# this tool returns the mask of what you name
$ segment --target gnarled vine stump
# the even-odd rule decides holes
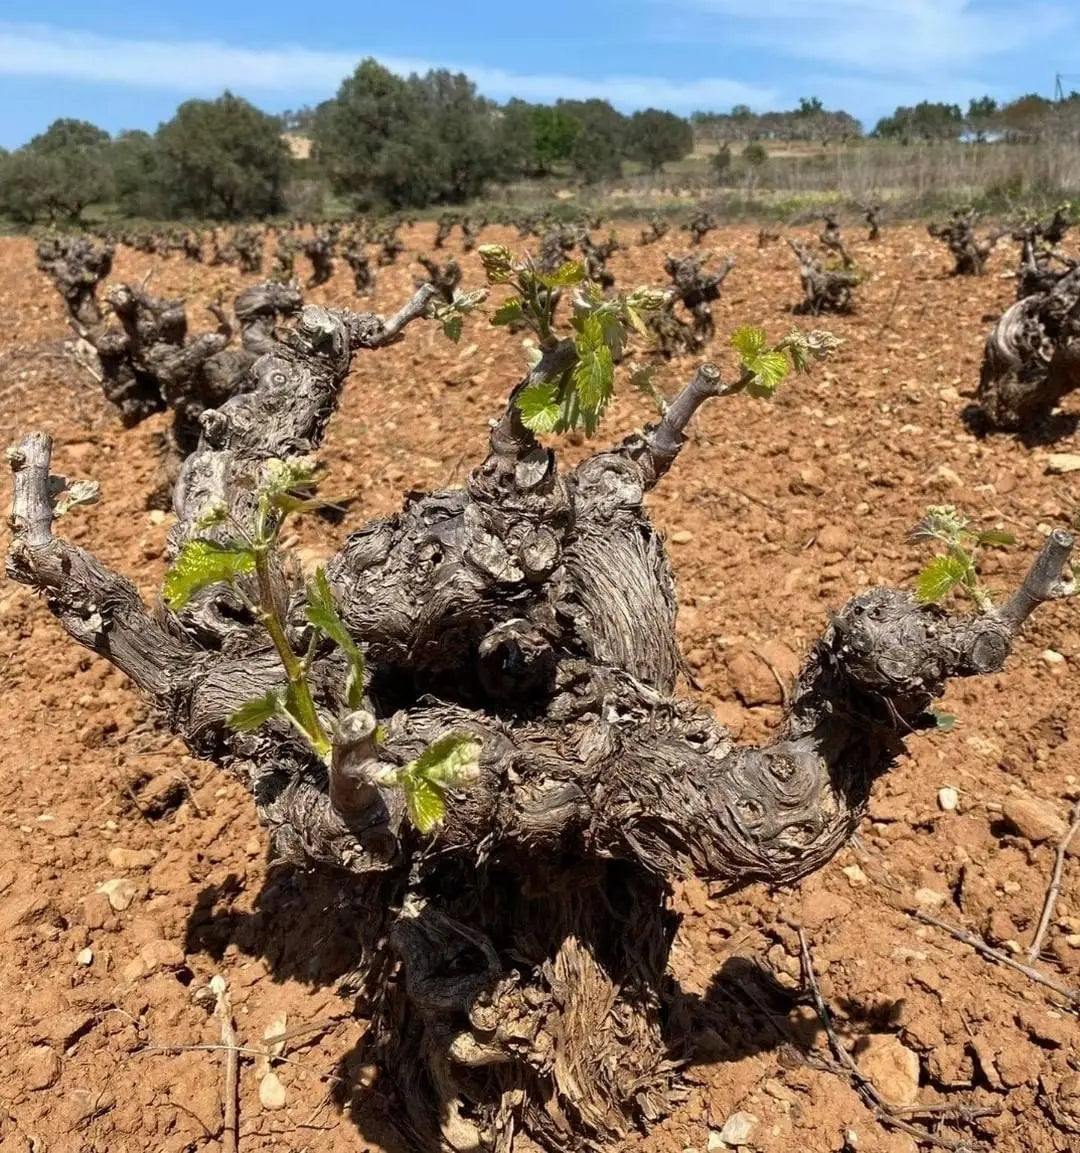
[[[9,454],[14,472],[13,538],[7,572],[40,592],[69,635],[125,671],[191,749],[246,780],[277,855],[295,864],[333,869],[343,890],[365,895],[371,1055],[400,1100],[398,1119],[410,1148],[508,1151],[524,1131],[548,1150],[594,1149],[648,1126],[680,1099],[680,1062],[685,1057],[679,994],[666,971],[677,918],[671,908],[671,882],[689,873],[733,888],[761,880],[783,885],[820,868],[851,837],[875,780],[892,766],[907,734],[930,723],[928,707],[950,678],[999,671],[1015,635],[1037,604],[1069,591],[1060,574],[1073,542],[1062,531],[1050,537],[1021,589],[999,611],[957,617],[906,593],[880,587],[857,596],[835,614],[808,654],[777,736],[761,746],[737,745],[709,713],[677,693],[676,591],[659,532],[652,527],[643,502],[676,461],[695,410],[724,391],[719,371],[703,366],[656,425],[568,469],[522,425],[513,397],[573,355],[569,342],[553,343],[511,397],[465,487],[410,497],[398,515],[370,523],[348,540],[327,568],[339,610],[368,663],[365,710],[349,714],[342,697],[342,652],[318,643],[311,653],[311,684],[335,738],[327,765],[286,724],[239,733],[226,719],[283,679],[264,632],[229,585],[204,588],[177,616],[140,601],[134,585],[51,531],[56,484],[49,477],[50,440],[34,433]],[[270,460],[317,450],[345,379],[352,353],[385,344],[429,307],[429,287],[391,319],[305,307],[294,331],[253,364],[249,387],[201,416],[202,439],[177,480],[175,550],[222,504],[240,523],[252,512],[251,478]],[[451,796],[444,823],[429,837],[406,821],[402,794],[383,785],[380,767],[405,762],[451,731],[470,733],[481,744],[479,778]],[[308,628],[297,578],[283,568],[276,577],[302,652]],[[371,739],[371,716],[386,730],[377,746]]]
[[[462,279],[462,269],[453,256],[441,265],[434,259],[425,255],[419,255],[415,258],[428,274],[426,280],[418,283],[428,283],[434,288],[442,300],[452,304]]]
[[[210,306],[218,328],[189,338],[185,300],[156,298],[139,285],[113,285],[104,297],[111,319],[97,300],[97,288],[111,269],[111,248],[97,248],[85,241],[62,243],[39,246],[39,265],[56,284],[81,335],[97,353],[103,393],[129,427],[166,408],[174,412],[174,424],[170,434],[169,457],[180,458],[192,450],[199,440],[201,412],[219,405],[246,383],[248,371],[257,358],[271,349],[278,320],[296,315],[303,302],[297,284],[268,281],[250,286],[238,295],[233,306],[240,333],[240,347],[228,347],[235,331],[218,302]]]
[[[1071,226],[1070,206],[1061,206],[1046,220],[1030,219],[1012,231],[1012,239],[1020,243],[1021,249],[1017,277],[1017,300],[1050,291],[1066,270],[1076,267],[1076,261],[1063,255],[1057,247],[1064,238]]]
[[[852,268],[855,263],[844,243],[838,218],[833,213],[825,213],[823,217],[824,228],[819,235],[819,241],[824,249],[835,256],[839,257],[844,268]]]
[[[981,418],[992,428],[1030,433],[1046,420],[1063,397],[1080,386],[1080,267],[1059,272],[1050,286],[1013,304],[1000,318],[986,341],[976,401]]]
[[[97,288],[110,275],[115,247],[109,243],[97,245],[87,236],[55,235],[44,238],[38,243],[36,251],[37,267],[48,276],[63,299],[69,314],[81,334],[101,321],[101,311],[96,296]]]
[[[853,292],[859,281],[858,272],[848,268],[826,268],[815,256],[809,248],[789,238],[788,243],[798,260],[800,279],[803,291],[803,300],[792,310],[798,314],[818,315],[825,312],[849,313],[853,306]]]
[[[303,242],[302,250],[312,264],[312,273],[306,284],[307,288],[317,287],[328,282],[332,278],[334,270],[333,258],[334,246],[334,239],[327,231],[321,231]]]
[[[649,220],[648,227],[641,230],[639,241],[640,246],[648,246],[664,238],[670,230],[669,222],[654,214]]]
[[[715,271],[705,268],[709,255],[691,255],[680,257],[668,255],[664,267],[671,281],[669,298],[664,306],[649,314],[645,321],[654,339],[656,350],[666,358],[700,352],[712,337],[715,330],[711,306],[719,298],[725,279],[735,265],[734,257],[727,257]],[[690,315],[690,323],[681,319],[676,310],[680,303]]]
[[[947,224],[930,224],[927,229],[930,236],[945,243],[954,259],[953,276],[980,276],[984,274],[987,262],[998,241],[1008,233],[1008,229],[999,229],[980,237],[975,230],[977,215],[972,208],[954,210]]]

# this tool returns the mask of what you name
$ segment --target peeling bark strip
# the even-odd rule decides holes
[[[999,671],[1025,618],[1043,601],[1070,594],[1063,574],[1073,539],[1054,532],[1021,587],[999,611],[958,617],[894,589],[870,589],[843,605],[810,649],[780,729],[762,746],[738,745],[703,708],[674,694],[679,668],[675,587],[660,535],[651,527],[643,497],[672,466],[691,419],[706,399],[724,394],[718,369],[703,365],[657,424],[568,470],[522,425],[513,397],[530,380],[544,379],[565,361],[566,345],[554,345],[514,393],[465,487],[410,497],[398,515],[370,523],[347,541],[328,569],[341,617],[364,650],[369,670],[363,709],[348,711],[342,698],[342,651],[328,644],[312,650],[310,685],[335,737],[329,766],[277,720],[253,732],[233,732],[226,719],[240,705],[281,683],[282,669],[264,634],[229,586],[209,586],[177,615],[141,603],[133,585],[52,532],[54,498],[64,482],[49,476],[50,439],[31,433],[9,454],[15,476],[9,575],[41,592],[70,636],[123,669],[196,753],[247,780],[278,857],[336,868],[342,886],[370,910],[361,965],[368,967],[371,1055],[400,1096],[400,1125],[410,1147],[510,1151],[519,1131],[549,1150],[599,1149],[660,1119],[682,1095],[678,1066],[685,1054],[681,995],[666,971],[677,921],[670,906],[672,880],[689,873],[736,888],[755,880],[789,883],[819,868],[850,838],[876,778],[891,768],[907,734],[931,723],[930,706],[949,678]],[[436,291],[427,285],[395,317],[305,307],[295,328],[252,366],[249,387],[201,415],[202,435],[174,490],[174,550],[221,504],[244,524],[252,501],[250,479],[267,461],[317,451],[354,355],[397,338]],[[424,838],[407,821],[400,789],[386,788],[387,771],[409,763],[446,733],[470,733],[482,747],[478,779],[452,791],[446,821]],[[299,581],[289,571],[273,574],[297,652],[308,640]]]

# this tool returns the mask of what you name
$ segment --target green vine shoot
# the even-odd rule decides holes
[[[227,584],[267,633],[280,660],[285,682],[244,703],[227,720],[235,732],[252,732],[277,719],[288,722],[322,763],[332,764],[335,733],[343,716],[365,708],[365,663],[363,653],[342,620],[324,570],[319,568],[305,590],[306,643],[297,649],[289,635],[281,596],[279,542],[283,525],[291,515],[326,506],[328,502],[312,495],[317,474],[311,458],[273,459],[264,465],[254,489],[254,511],[250,526],[241,525],[223,506],[212,510],[197,524],[200,531],[219,529],[223,538],[195,537],[185,543],[165,576],[163,598],[172,612],[179,612],[202,590],[214,584]],[[467,734],[449,734],[433,742],[417,759],[401,767],[382,765],[375,776],[377,785],[403,789],[410,819],[421,834],[431,833],[445,817],[448,792],[468,784],[477,772],[481,745]],[[313,696],[310,673],[325,640],[342,652],[348,666],[342,695],[347,713],[329,722]]]

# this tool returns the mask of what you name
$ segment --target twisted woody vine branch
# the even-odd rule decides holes
[[[199,444],[185,461],[173,493],[172,572],[164,603],[145,605],[130,582],[51,530],[66,482],[50,475],[50,438],[31,432],[9,454],[14,480],[9,576],[38,590],[67,634],[125,672],[192,751],[246,780],[279,859],[327,868],[365,910],[359,966],[370,974],[366,1044],[400,1103],[396,1118],[411,1148],[510,1151],[519,1132],[548,1149],[600,1148],[658,1120],[678,1101],[687,1040],[667,962],[676,924],[670,905],[672,881],[688,873],[735,888],[757,880],[785,885],[823,866],[854,833],[875,780],[891,768],[909,733],[935,723],[930,707],[950,678],[999,671],[1030,612],[1069,592],[1070,534],[1052,532],[1020,588],[999,609],[977,597],[966,615],[898,589],[868,589],[837,610],[807,655],[778,732],[762,745],[738,745],[708,711],[677,693],[676,591],[663,540],[644,510],[645,496],[678,461],[695,413],[711,399],[770,395],[792,369],[804,370],[834,344],[825,334],[793,332],[774,345],[755,327],[735,333],[736,374],[702,364],[653,424],[567,468],[542,439],[564,428],[594,433],[612,396],[616,361],[664,297],[648,288],[610,299],[592,288],[573,261],[549,270],[490,246],[480,249],[490,282],[509,291],[491,321],[530,328],[537,352],[491,429],[486,453],[461,488],[410,496],[400,512],[355,531],[315,580],[304,582],[277,545],[281,519],[304,509],[316,453],[355,354],[385,346],[433,307],[428,285],[392,317],[312,307],[251,366],[249,387],[201,414]],[[558,292],[571,293],[566,326],[554,314]],[[453,337],[460,330],[462,308],[441,317]]]

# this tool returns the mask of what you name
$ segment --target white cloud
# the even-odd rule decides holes
[[[1017,51],[1025,45],[1077,27],[1076,15],[1062,4],[1016,0],[1006,4],[978,0],[653,0],[659,24],[672,26],[672,13],[678,9],[679,39],[699,41],[712,36],[728,44],[741,43],[795,58],[867,75],[920,77],[927,87],[925,98],[934,99],[937,85],[960,71]]]
[[[626,109],[652,105],[686,111],[743,102],[766,108],[776,101],[773,89],[718,77],[682,80],[633,75],[582,77],[553,74],[516,73],[457,61],[432,61],[386,55],[358,46],[355,51],[319,51],[296,46],[269,48],[234,47],[215,41],[177,41],[128,39],[41,25],[0,24],[0,76],[43,77],[171,90],[188,94],[216,93],[227,87],[239,92],[329,96],[363,57],[371,55],[396,72],[426,71],[430,67],[450,67],[467,73],[485,95],[502,100],[513,96],[534,100],[600,97]]]

